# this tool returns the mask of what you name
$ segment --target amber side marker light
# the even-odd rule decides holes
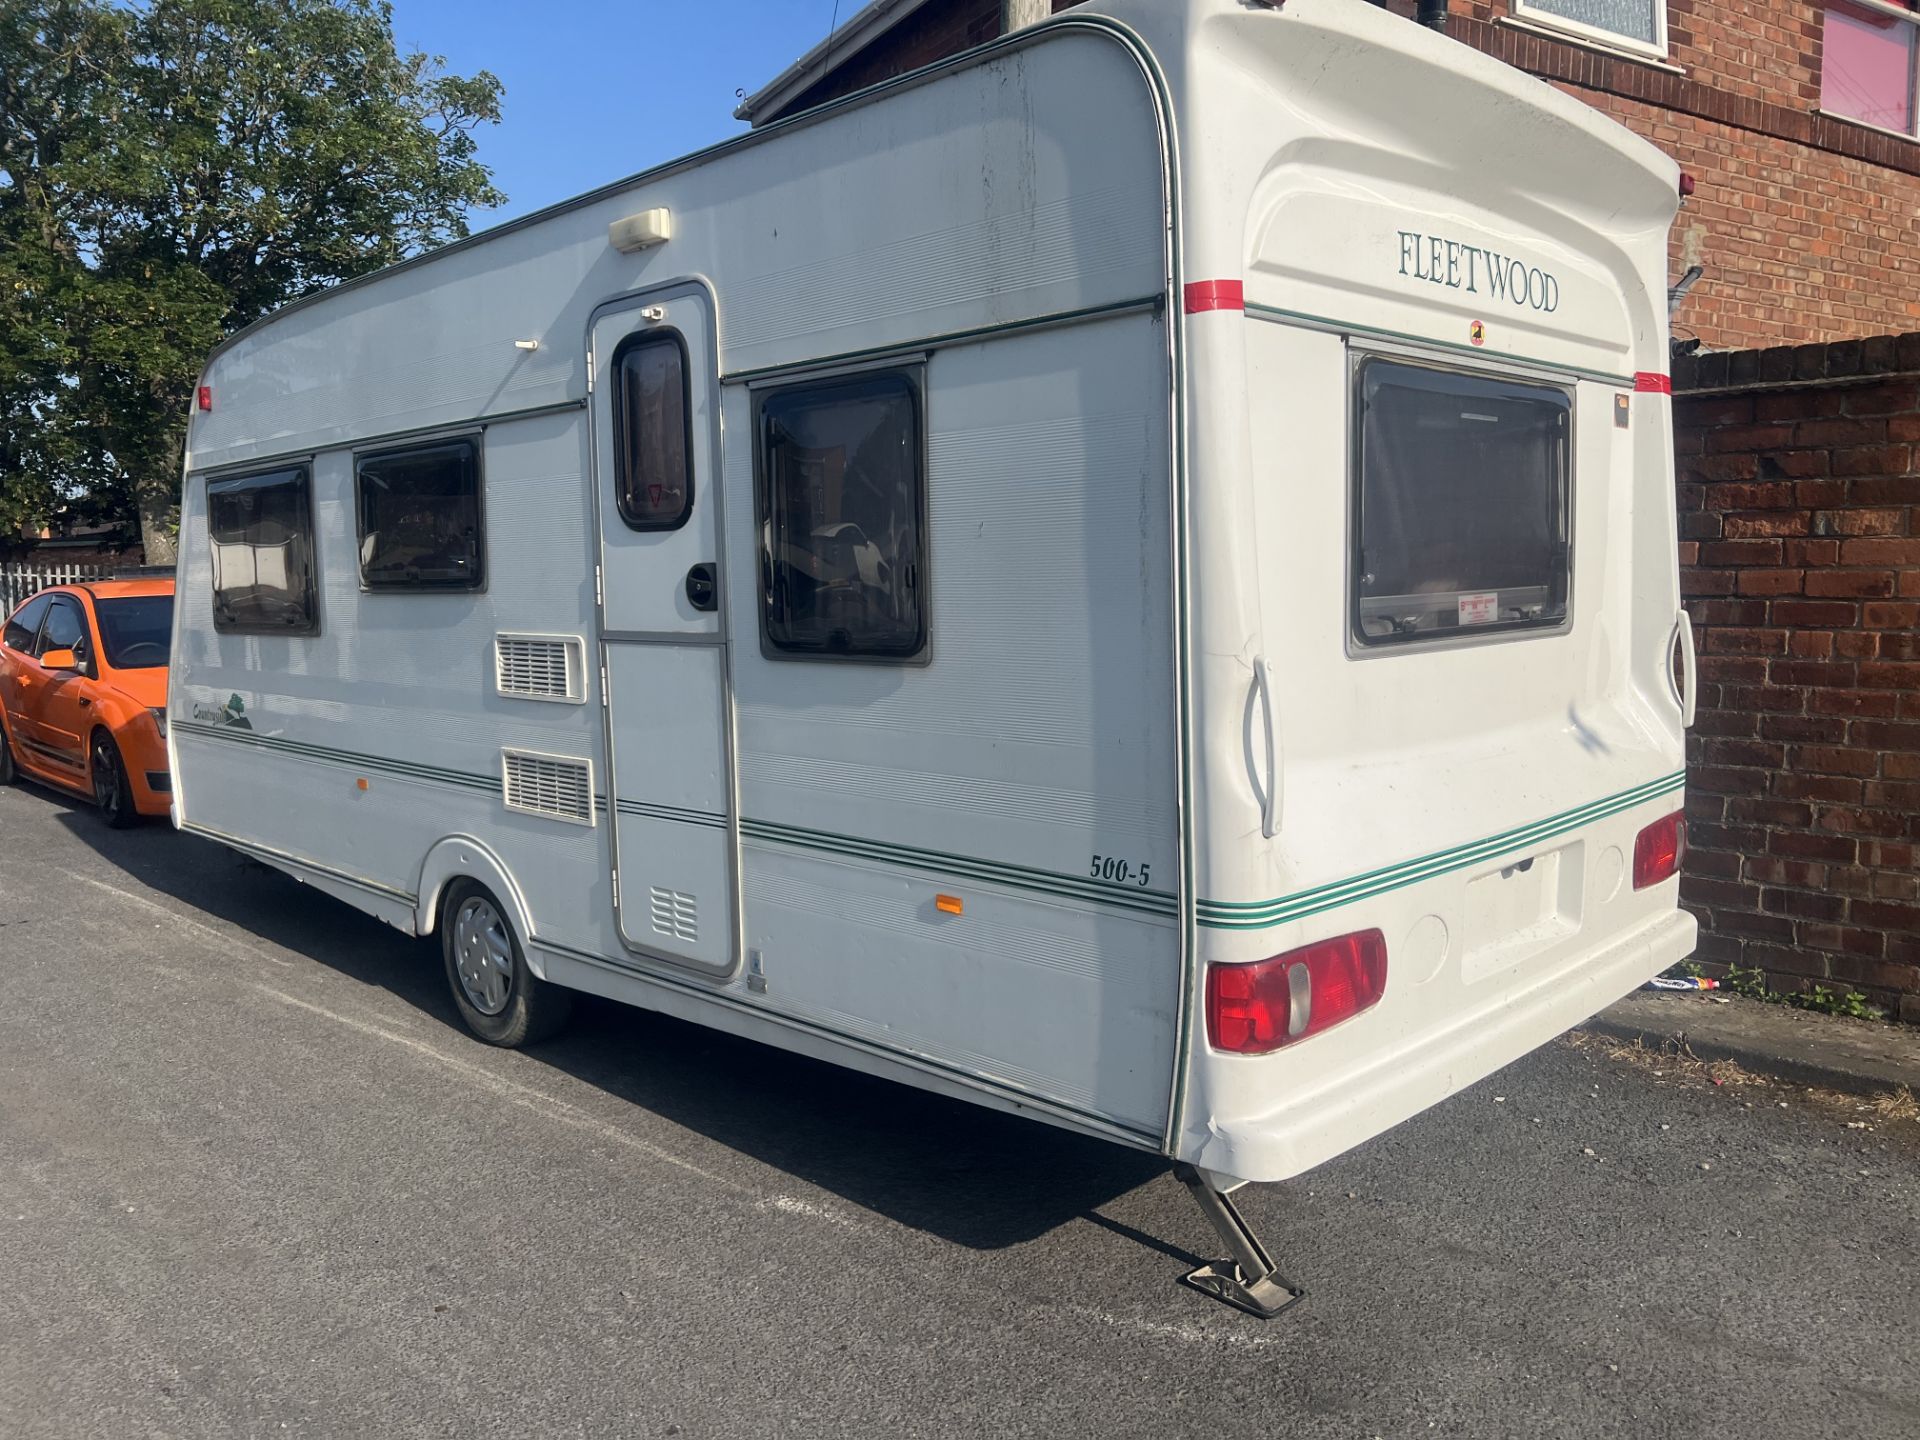
[[[1389,963],[1383,933],[1376,928],[1323,941],[1251,964],[1210,964],[1207,974],[1205,1004],[1208,1038],[1213,1048],[1237,1054],[1264,1054],[1333,1027],[1377,1004],[1384,991]]]
[[[1638,834],[1635,841],[1633,864],[1633,885],[1635,890],[1644,889],[1673,877],[1683,863],[1686,847],[1684,813],[1676,812],[1646,826]]]
[[[963,902],[959,897],[946,894],[937,894],[935,901],[935,906],[937,911],[948,914],[959,915],[963,913]]]

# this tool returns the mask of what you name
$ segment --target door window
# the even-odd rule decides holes
[[[83,658],[87,650],[87,626],[79,602],[67,596],[54,596],[42,628],[36,656],[44,656],[55,649],[73,650]]]
[[[1385,646],[1560,626],[1567,618],[1570,562],[1570,398],[1558,387],[1374,358],[1361,362],[1357,382],[1358,441],[1352,574],[1354,639],[1364,646]]]
[[[907,373],[892,372],[793,387],[771,393],[761,403],[759,434],[761,560],[764,634],[772,650],[793,655],[911,660],[923,653],[928,635],[923,536],[925,484],[918,387]]]
[[[216,631],[282,634],[310,634],[318,632],[308,468],[302,465],[254,475],[207,482],[207,498],[212,559],[214,620]]]
[[[7,623],[4,630],[4,643],[6,647],[28,654],[33,653],[38,632],[43,618],[51,603],[51,595],[40,595],[30,600],[19,609]]]
[[[634,335],[620,345],[613,359],[613,425],[615,472],[619,513],[628,527],[638,531],[674,530],[686,523],[692,505],[693,479],[685,346],[679,334],[668,331]]]

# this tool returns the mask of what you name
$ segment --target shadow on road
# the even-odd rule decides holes
[[[894,1221],[974,1249],[999,1249],[1032,1240],[1079,1216],[1191,1265],[1200,1259],[1101,1214],[1095,1209],[1165,1173],[1165,1161],[1121,1147],[840,1068],[632,1007],[583,996],[569,1030],[527,1053],[559,1071]],[[445,1024],[468,1044],[448,995],[437,941],[413,939],[256,861],[158,822],[120,833],[107,829],[87,804],[47,795],[49,802],[67,805],[61,822],[105,860],[153,889],[365,985],[381,988]]]

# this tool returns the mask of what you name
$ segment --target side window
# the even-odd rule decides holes
[[[615,466],[619,511],[627,526],[638,531],[675,530],[685,523],[691,510],[693,485],[685,346],[677,333],[665,331],[636,335],[623,341],[615,354],[612,369]]]
[[[1557,628],[1567,619],[1571,553],[1570,396],[1560,387],[1371,357],[1360,363],[1356,381],[1357,442],[1352,559],[1352,635],[1360,645],[1371,647],[1474,638],[1516,630]]]
[[[761,402],[758,427],[759,511],[764,636],[771,649],[796,655],[912,660],[925,650],[928,632],[924,550],[925,486],[919,391],[913,375],[887,372],[796,386],[768,393]]]
[[[477,590],[485,586],[485,558],[482,520],[480,446],[475,436],[356,456],[355,467],[362,584],[368,589]]]
[[[318,629],[309,469],[304,464],[253,475],[207,482],[207,498],[213,581],[213,609],[216,630],[229,633],[314,634]]]
[[[5,625],[3,643],[9,648],[25,653],[32,653],[42,620],[51,603],[51,595],[39,595],[23,605]]]
[[[80,604],[69,596],[53,596],[35,654],[42,657],[51,651],[61,649],[72,650],[84,657],[88,651],[86,622]]]

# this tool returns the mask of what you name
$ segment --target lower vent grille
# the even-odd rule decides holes
[[[666,937],[689,943],[697,942],[698,938],[696,898],[691,894],[652,886],[650,892],[652,926],[655,932]]]
[[[508,808],[590,826],[594,817],[591,761],[512,750],[503,750],[504,802]]]

